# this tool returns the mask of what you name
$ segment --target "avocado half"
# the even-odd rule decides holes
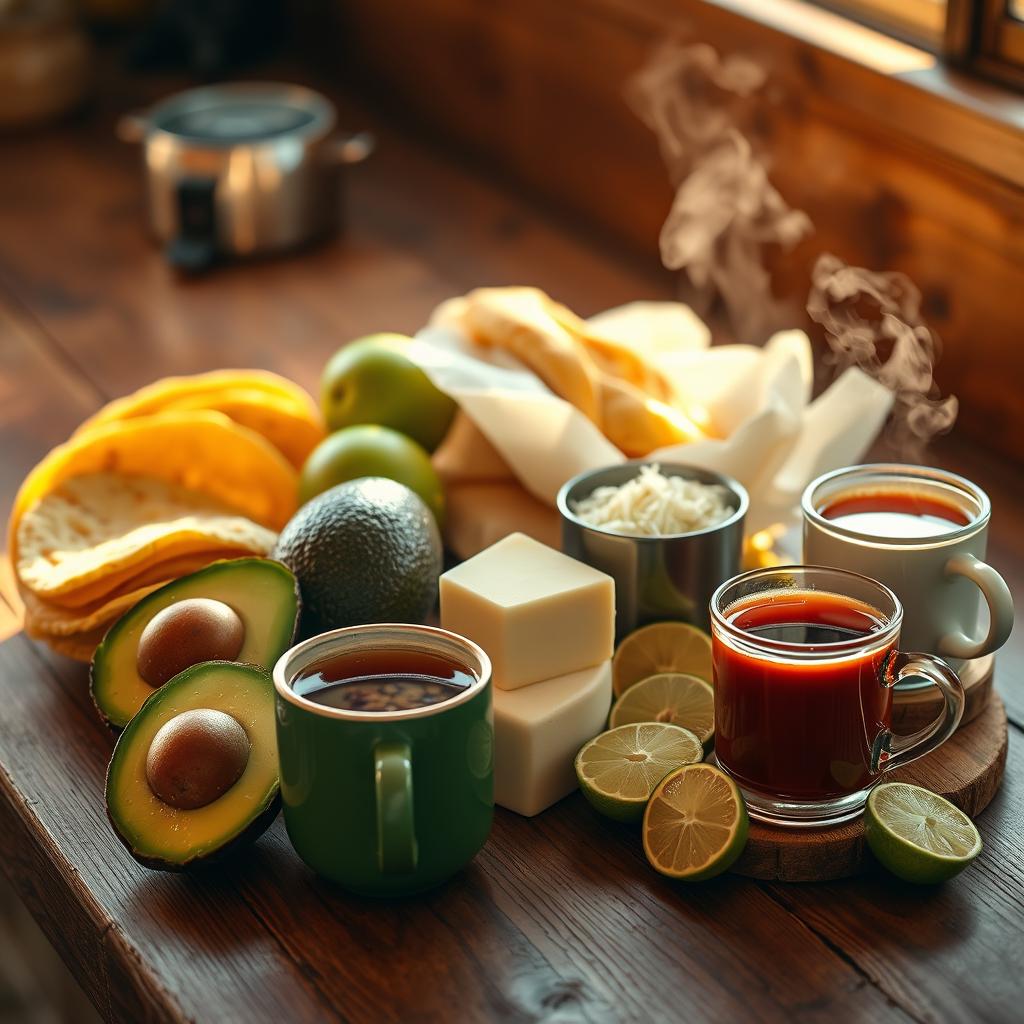
[[[115,745],[106,780],[107,815],[121,840],[135,859],[152,868],[179,872],[224,856],[259,837],[273,821],[280,807],[279,773],[275,733],[275,693],[270,673],[259,666],[214,660],[187,668],[151,695],[124,730]],[[241,776],[222,795],[203,807],[183,811],[157,798],[147,780],[146,763],[151,743],[162,726],[181,713],[196,709],[213,709],[233,716],[244,729],[250,742],[249,756]]]
[[[200,597],[218,600],[230,606],[242,619],[245,631],[243,644],[236,661],[270,669],[293,642],[299,619],[299,593],[295,575],[281,562],[260,558],[240,558],[216,562],[194,573],[171,582],[145,597],[112,626],[94,653],[90,672],[92,698],[101,716],[113,727],[124,727],[155,691],[139,674],[137,666],[138,645],[142,632],[153,617],[165,608],[181,600]]]

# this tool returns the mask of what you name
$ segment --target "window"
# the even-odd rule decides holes
[[[880,30],[940,54],[961,66],[969,67],[986,76],[1024,87],[1024,0],[811,0],[819,6],[830,8]]]
[[[820,6],[825,6],[879,29],[930,49],[940,49],[945,27],[947,0],[825,0]]]
[[[1024,84],[1024,0],[976,0],[976,5],[981,8],[977,21],[978,29],[975,50],[978,65],[982,71],[1013,81],[1018,84]]]

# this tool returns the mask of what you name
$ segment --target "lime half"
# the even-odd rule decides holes
[[[710,682],[712,678],[712,655],[711,640],[707,633],[688,623],[670,621],[650,624],[635,631],[624,638],[615,653],[612,664],[614,693],[618,696],[638,682],[653,675],[665,673],[682,673],[695,675]]]
[[[934,884],[952,878],[965,868],[982,850],[981,837],[971,820],[951,802],[921,787],[905,783],[893,782],[876,786],[868,797],[864,822],[867,842],[878,861],[896,876],[913,883]]]
[[[700,740],[690,731],[673,725],[648,723],[625,725],[601,734],[586,744],[578,753],[575,763],[576,774],[585,797],[599,812],[615,820],[629,822],[639,821],[655,787],[669,772],[681,766],[701,761],[704,753]]]
[[[647,806],[643,821],[643,847],[648,860],[657,871],[669,877],[689,881],[709,879],[727,870],[739,857],[746,843],[749,823],[744,801],[735,783],[716,767],[702,763],[682,767],[671,773],[658,785]]]
[[[714,691],[710,684],[697,676],[679,673],[663,673],[642,680],[631,687],[617,700],[611,711],[609,724],[613,727],[631,723],[654,722],[677,725],[696,734],[706,749],[710,748],[714,733]]]

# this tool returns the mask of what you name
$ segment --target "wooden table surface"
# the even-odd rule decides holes
[[[939,889],[916,889],[875,871],[859,879],[816,885],[766,884],[730,876],[693,888],[670,884],[647,867],[636,833],[597,817],[577,794],[532,820],[498,810],[490,840],[473,865],[440,890],[394,906],[353,898],[314,877],[293,853],[280,820],[247,856],[197,877],[148,872],[133,862],[109,829],[102,803],[104,773],[114,739],[89,706],[85,668],[54,655],[20,635],[10,585],[0,595],[0,822],[3,869],[104,1017],[112,1020],[293,1021],[661,1020],[1018,1021],[1024,999],[1024,742],[1024,631],[1019,629],[997,661],[997,683],[1012,718],[1007,785],[979,821],[987,850],[965,874]],[[348,236],[293,259],[225,269],[195,282],[176,280],[144,237],[139,154],[110,140],[114,113],[141,97],[123,95],[69,126],[0,144],[0,504],[7,505],[31,465],[101,403],[163,374],[227,366],[269,366],[311,387],[325,358],[344,340],[379,329],[414,331],[440,300],[479,284],[537,283],[584,314],[634,298],[671,297],[672,283],[655,265],[632,262],[457,164],[380,126],[380,152],[353,175]],[[935,458],[978,479],[995,501],[991,556],[1018,594],[1024,577],[1024,520],[1019,470],[950,440]],[[356,128],[373,121],[346,103],[346,121]]]

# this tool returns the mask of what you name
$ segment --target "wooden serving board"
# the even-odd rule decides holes
[[[937,716],[941,708],[942,699],[936,687],[930,686],[920,690],[897,696],[893,708],[893,730],[902,733],[913,732],[925,726]],[[960,728],[964,728],[982,713],[987,705],[992,689],[995,658],[993,654],[964,664],[959,673],[966,694],[966,705]]]
[[[1007,754],[1007,718],[1001,698],[993,691],[983,709],[969,724],[961,728],[938,750],[902,769],[894,770],[887,781],[904,781],[922,786],[944,796],[973,818],[985,808],[995,795],[1001,785]],[[819,829],[789,829],[766,826],[752,821],[747,847],[732,871],[748,877],[793,882],[834,880],[862,873],[870,862],[870,854],[866,846],[862,821],[858,819],[833,828]]]

